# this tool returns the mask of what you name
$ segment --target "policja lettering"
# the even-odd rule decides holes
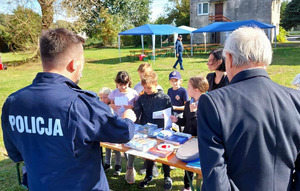
[[[12,131],[15,131],[16,128],[19,133],[23,133],[36,134],[42,135],[45,134],[49,136],[63,136],[62,128],[61,127],[61,123],[60,119],[56,119],[48,118],[47,122],[49,122],[45,125],[45,120],[41,117],[31,117],[31,120],[28,120],[28,116],[22,116],[18,115],[18,116],[9,115],[9,120],[11,127]],[[48,128],[45,127],[41,125],[43,125],[47,126],[47,124],[48,124]]]

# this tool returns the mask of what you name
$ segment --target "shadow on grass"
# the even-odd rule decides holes
[[[123,61],[124,62],[130,62],[137,61],[136,59],[134,60],[131,58],[125,57],[121,57],[122,62],[121,61],[120,63],[120,58],[118,57],[114,58],[112,58],[106,59],[96,60],[88,61],[89,63],[96,64],[114,65],[118,64],[122,64]]]

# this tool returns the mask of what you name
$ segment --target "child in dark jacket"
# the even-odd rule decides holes
[[[134,107],[134,111],[140,124],[143,125],[147,123],[151,123],[156,124],[159,128],[164,127],[164,119],[153,119],[153,112],[163,110],[172,107],[171,100],[168,95],[164,94],[161,90],[157,90],[157,75],[154,71],[144,75],[142,77],[141,83],[144,88],[144,94],[140,95]],[[139,185],[140,188],[143,188],[147,186],[149,182],[153,181],[153,175],[152,168],[153,170],[154,161],[146,160],[146,175],[143,181]],[[164,175],[165,179],[164,189],[169,191],[172,187],[172,180],[170,177],[170,166],[163,164]],[[128,165],[129,161],[128,160],[127,167],[133,165]]]
[[[183,118],[178,118],[174,116],[171,116],[171,118],[172,122],[177,124],[181,126],[185,126],[183,132],[186,133],[192,134],[193,136],[197,136],[197,113],[198,101],[201,95],[208,91],[209,85],[207,79],[201,76],[197,76],[189,79],[187,91],[189,96],[192,97],[190,101],[186,102],[183,114]],[[190,184],[188,179],[188,175],[192,181],[193,179],[193,173],[189,171],[185,171],[184,182],[184,186],[183,191],[187,191],[191,190]]]

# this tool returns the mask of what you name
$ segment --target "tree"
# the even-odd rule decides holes
[[[186,25],[189,26],[190,20],[190,0],[169,0],[169,4],[165,9],[166,15],[164,16],[159,17],[155,22],[155,23],[160,24],[173,24],[171,23],[175,22],[176,26]]]
[[[38,0],[39,5],[40,4],[42,12],[42,29],[45,30],[50,28],[50,27],[53,23],[53,16],[54,12],[53,7],[53,3],[56,1],[54,0]]]
[[[282,25],[282,22],[284,18],[285,14],[284,15],[286,7],[286,6],[288,3],[288,1],[284,1],[281,3],[280,10],[280,25]]]
[[[282,21],[282,26],[285,30],[289,30],[293,27],[300,25],[300,0],[293,0],[287,4],[286,7],[284,14],[285,15]]]
[[[62,5],[70,16],[77,16],[79,21],[82,27],[89,37],[97,38],[101,35],[101,39],[105,41],[105,43],[110,43],[116,41],[117,33],[134,27],[142,25],[147,23],[150,12],[150,4],[153,0],[122,0],[124,1],[106,0],[99,1],[93,0],[63,0]]]
[[[30,9],[19,6],[18,6],[16,10],[15,9],[12,15],[6,15],[2,21],[2,29],[3,35],[0,35],[5,38],[5,41],[9,46],[11,50],[23,50],[27,51],[30,50],[35,50],[37,46],[38,42],[38,39],[41,32],[41,28],[40,23],[41,23],[41,19],[40,15],[34,12]]]

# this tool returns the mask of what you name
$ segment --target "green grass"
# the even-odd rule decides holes
[[[34,55],[30,52],[10,52],[8,53],[1,53],[1,58],[3,59],[1,59],[3,63],[10,61],[23,61],[33,56]]]
[[[103,49],[91,49],[85,50],[86,63],[83,73],[83,77],[80,82],[81,88],[98,92],[101,87],[106,86],[115,89],[114,78],[119,70],[124,70],[128,71],[132,79],[133,85],[139,81],[139,76],[137,72],[137,67],[143,62],[139,61],[132,62],[125,59],[131,49],[121,49],[122,63],[119,62],[119,50],[112,48],[107,48]],[[274,56],[272,64],[267,70],[271,79],[280,84],[294,88],[291,84],[292,80],[300,72],[300,49],[299,45],[291,44],[292,47],[287,47],[291,43],[280,46],[274,52]],[[15,67],[10,67],[5,71],[0,71],[0,105],[2,106],[7,96],[13,92],[31,83],[37,72],[42,72],[41,63],[30,63]],[[19,187],[17,182],[15,166],[5,154],[5,150],[2,135],[2,130],[0,130],[0,190],[24,190]],[[196,75],[201,75],[205,76],[209,72],[206,65],[208,55],[199,55],[189,58],[184,53],[184,64],[185,70],[181,72],[183,82],[182,86],[186,88],[187,84],[189,78]],[[156,62],[150,61],[150,63],[158,75],[158,81],[165,91],[170,87],[168,77],[176,58],[157,58]],[[125,160],[123,160],[123,172],[120,177],[112,177],[113,170],[106,173],[112,190],[137,190],[137,184],[144,178],[140,174],[136,178],[136,183],[133,185],[128,185],[125,181]],[[184,170],[177,169],[170,172],[174,182],[174,190],[180,190],[183,186],[183,180]],[[159,177],[154,180],[146,190],[162,190],[163,182],[163,173],[161,172]],[[6,53],[1,55],[3,60],[9,61],[16,58],[22,58],[25,54],[18,54]],[[138,171],[142,163],[142,159],[135,160]],[[159,163],[159,168],[161,171],[161,166]]]

